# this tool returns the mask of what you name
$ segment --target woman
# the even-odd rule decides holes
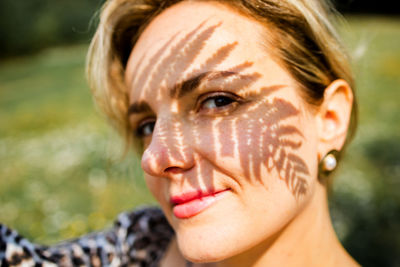
[[[96,100],[110,120],[135,147],[141,155],[147,185],[160,204],[162,212],[155,208],[122,214],[113,229],[47,248],[34,245],[3,226],[0,242],[0,258],[5,266],[24,262],[34,264],[81,265],[186,266],[301,266],[357,266],[340,244],[331,225],[327,202],[328,176],[333,171],[348,136],[354,131],[355,108],[352,77],[347,58],[342,49],[329,19],[331,10],[322,1],[310,0],[263,1],[259,0],[205,1],[147,1],[111,0],[105,4],[98,29],[91,45],[88,61],[88,77]]]

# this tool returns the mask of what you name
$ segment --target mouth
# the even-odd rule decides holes
[[[213,191],[200,191],[202,190],[186,192],[182,194],[173,196],[171,197],[170,201],[173,206],[173,212],[176,217],[180,219],[186,219],[195,216],[209,207],[225,195],[231,189],[223,189],[225,190]]]

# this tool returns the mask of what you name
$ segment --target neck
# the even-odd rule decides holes
[[[356,262],[348,255],[338,240],[331,223],[329,213],[326,189],[322,185],[318,185],[313,197],[303,210],[280,232],[276,236],[241,254],[223,261],[214,265],[219,267],[250,266],[256,267],[261,266],[357,266]]]

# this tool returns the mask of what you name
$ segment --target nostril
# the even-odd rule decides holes
[[[178,167],[169,167],[165,169],[164,172],[173,173],[178,173],[182,172],[182,169]]]

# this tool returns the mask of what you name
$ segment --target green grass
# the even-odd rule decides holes
[[[142,203],[155,203],[145,189],[139,164],[131,154],[125,160],[121,159],[121,142],[95,110],[84,76],[83,70],[86,46],[52,48],[34,56],[9,60],[0,64],[0,177],[0,221],[17,229],[23,234],[40,242],[50,243],[60,239],[70,238],[91,231],[103,228],[114,220],[118,212],[132,208]]]
[[[87,46],[73,46],[50,49],[33,56],[10,59],[0,64],[0,221],[9,225],[38,242],[52,243],[58,240],[76,236],[108,226],[118,213],[144,203],[155,203],[145,188],[138,162],[132,154],[123,160],[119,160],[121,144],[118,138],[95,110],[84,76],[84,60]],[[360,113],[358,133],[336,177],[331,204],[334,224],[340,238],[353,255],[366,266],[383,266],[387,261],[400,262],[396,251],[400,251],[400,141],[400,19],[375,17],[349,17],[349,24],[343,27],[343,36],[355,56],[354,67],[357,78],[357,91]]]

